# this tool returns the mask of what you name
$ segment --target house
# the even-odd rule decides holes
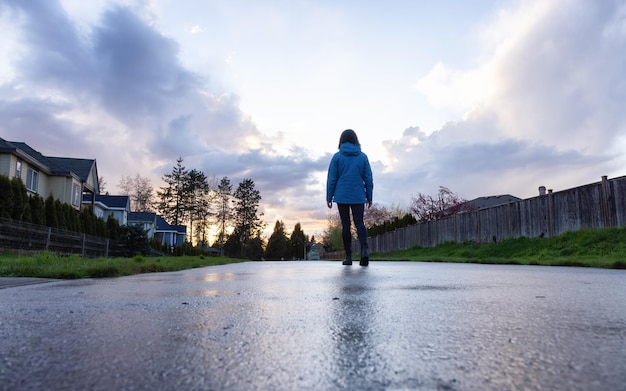
[[[504,195],[490,196],[483,197],[479,197],[472,200],[466,202],[465,205],[469,206],[471,210],[477,210],[496,206],[516,202],[521,201],[521,199],[517,197],[513,196],[509,194]]]
[[[44,155],[22,142],[10,142],[0,138],[0,175],[4,175],[10,178],[19,177],[25,185],[29,194],[37,194],[44,198],[51,194],[55,198],[74,207],[75,209],[80,210],[85,195],[90,195],[93,204],[95,196],[99,191],[97,166],[95,159],[90,159],[59,157],[49,157]]]
[[[113,216],[118,221],[120,225],[126,225],[128,220],[128,215],[130,212],[130,200],[129,196],[123,195],[103,195],[95,194],[95,200],[92,200],[92,196],[88,194],[83,194],[83,205],[93,205],[93,209],[95,216],[107,220],[109,216]]]
[[[130,212],[128,215],[127,225],[138,225],[146,231],[148,239],[154,238],[156,231],[156,213],[152,212]]]
[[[128,215],[128,224],[139,225],[147,232],[147,237],[150,239],[154,237],[161,243],[171,246],[175,246],[182,245],[186,239],[186,226],[182,225],[170,225],[160,216],[153,212],[130,212]]]
[[[311,243],[311,247],[308,253],[307,254],[307,259],[310,260],[319,260],[321,256],[325,253],[325,249],[321,243]]]
[[[159,215],[156,216],[157,222],[157,226],[155,235],[159,241],[163,244],[167,244],[170,246],[176,246],[181,245],[185,242],[186,232],[186,225],[170,225]]]

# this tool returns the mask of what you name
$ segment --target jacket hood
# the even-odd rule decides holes
[[[361,153],[361,149],[360,146],[353,144],[349,142],[346,142],[341,144],[340,148],[340,152],[344,155],[353,156],[359,155]]]

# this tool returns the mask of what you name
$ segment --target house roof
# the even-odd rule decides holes
[[[184,225],[172,225],[174,226],[171,226],[175,228],[177,233],[180,234],[186,234],[186,228],[188,228]]]
[[[514,202],[521,201],[521,199],[517,197],[513,196],[509,194],[504,195],[490,196],[476,198],[467,202],[470,206],[476,209],[480,209],[492,207],[505,204]]]
[[[127,217],[128,221],[141,222],[154,222],[157,216],[156,213],[152,212],[130,212]]]
[[[162,216],[158,215],[156,217],[156,227],[157,231],[161,231],[163,232],[165,231],[176,232],[180,234],[186,234],[186,228],[188,228],[184,225],[170,225]]]
[[[175,231],[175,229],[168,223],[165,220],[162,216],[158,215],[156,217],[156,224],[157,230],[162,231]]]
[[[83,181],[87,181],[91,172],[94,167],[95,161],[94,159],[71,158],[57,157],[47,157],[48,161],[58,167],[65,170],[76,174]]]
[[[0,137],[0,152],[12,153],[25,158],[30,158],[29,160],[38,164],[39,168],[44,170],[54,175],[75,176],[84,182],[88,182],[90,172],[94,167],[96,163],[95,159],[70,158],[60,157],[48,157],[43,155],[38,151],[34,149],[24,142],[6,141]]]
[[[129,196],[125,195],[95,195],[94,201],[101,203],[109,208],[124,209],[129,205]],[[83,194],[83,203],[90,203],[92,195],[90,194]]]

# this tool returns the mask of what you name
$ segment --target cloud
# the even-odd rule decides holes
[[[198,25],[193,25],[189,30],[189,31],[192,35],[201,34],[199,33],[204,33],[205,31],[202,27]]]
[[[565,0],[553,2],[523,2],[517,8],[501,12],[483,31],[484,51],[476,68],[457,70],[439,62],[416,85],[434,105],[449,105],[462,109],[466,114],[461,120],[447,124],[439,130],[427,135],[415,128],[409,128],[399,140],[386,140],[384,145],[393,162],[384,182],[393,198],[404,191],[433,193],[439,185],[445,185],[470,197],[508,193],[524,197],[535,195],[536,187],[542,184],[560,189],[595,181],[619,164],[613,146],[626,131],[626,121],[621,103],[626,100],[626,85],[623,81],[623,71],[626,67],[625,5],[619,2],[594,2]],[[393,182],[402,184],[403,191],[393,191]]]
[[[115,6],[102,13],[97,23],[87,28],[79,28],[57,1],[32,1],[0,5],[1,9],[10,11],[18,22],[11,26],[19,31],[20,45],[24,50],[5,60],[16,73],[16,78],[0,87],[0,116],[3,137],[28,143],[45,154],[72,155],[97,156],[101,175],[107,175],[110,189],[116,183],[118,176],[137,173],[151,178],[157,188],[163,173],[169,172],[177,157],[183,157],[188,166],[204,171],[208,175],[229,176],[235,185],[244,178],[253,178],[269,208],[279,209],[293,197],[302,197],[300,184],[311,180],[316,172],[325,169],[320,159],[311,159],[305,149],[298,149],[277,135],[271,140],[259,132],[249,117],[239,109],[239,98],[233,93],[213,90],[207,79],[186,69],[180,62],[178,44],[158,31],[132,10],[122,6]],[[280,154],[286,147],[288,154]]]

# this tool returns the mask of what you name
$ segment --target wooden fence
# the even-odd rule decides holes
[[[56,253],[69,254],[76,254],[86,257],[99,257],[120,256],[123,252],[118,243],[104,238],[27,223],[0,218],[0,251],[13,251],[17,250],[28,251],[41,251],[48,250]]]
[[[557,192],[552,192],[516,202],[459,214],[438,220],[417,224],[380,235],[368,238],[369,253],[386,253],[416,246],[429,247],[448,241],[461,243],[466,242],[484,243],[512,238],[527,237],[555,236],[566,232],[587,228],[622,227],[626,225],[626,176],[615,178],[610,180],[605,175],[599,182]],[[333,252],[323,255],[324,259],[334,259],[343,257],[342,253]],[[359,254],[359,241],[353,241],[352,245],[353,253]]]

